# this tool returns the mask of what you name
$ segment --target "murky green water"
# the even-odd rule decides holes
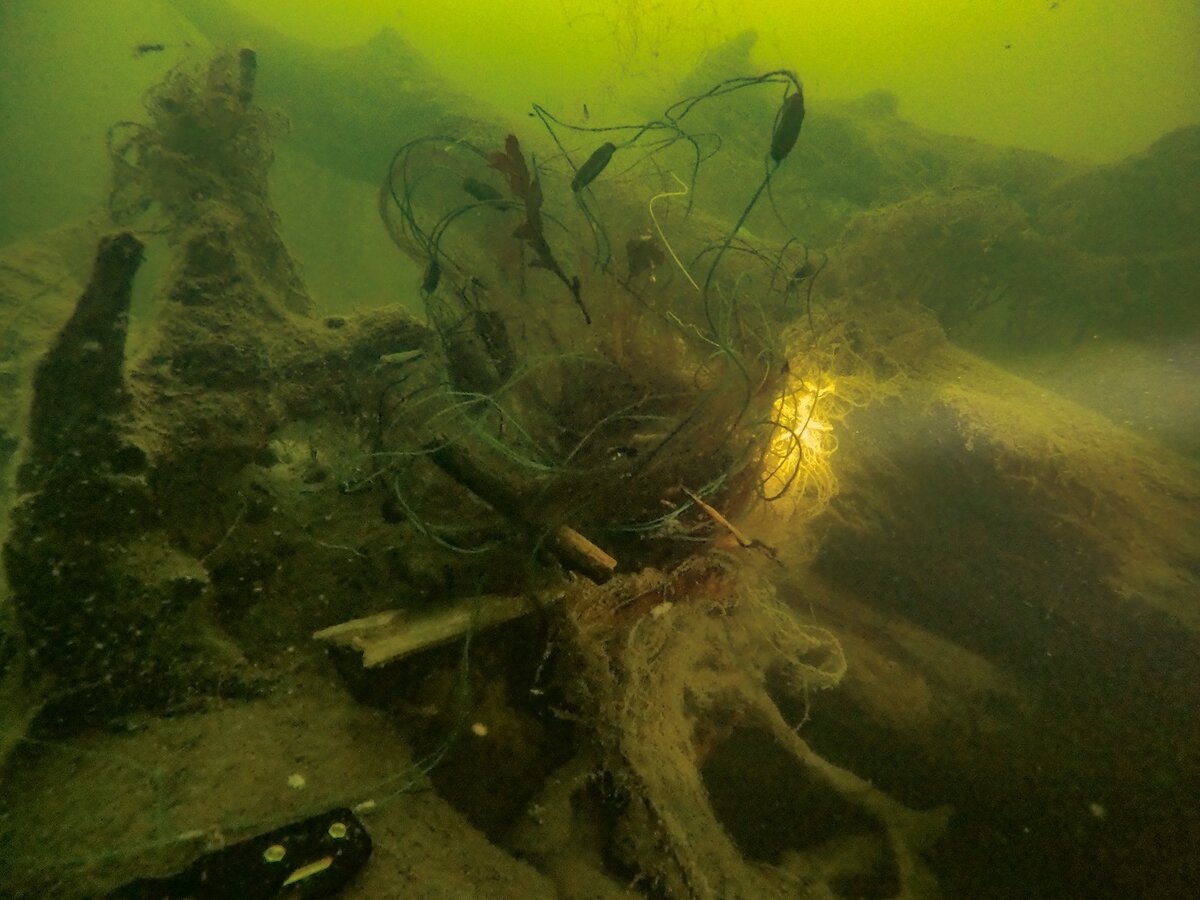
[[[840,3],[723,2],[435,4],[135,0],[117,8],[9,0],[0,18],[0,520],[0,895],[19,897],[271,897],[338,888],[345,897],[1190,897],[1200,879],[1195,791],[1200,766],[1200,130],[1200,13],[1188,2]]]

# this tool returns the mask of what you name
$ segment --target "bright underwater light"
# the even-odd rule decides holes
[[[816,374],[811,379],[795,378],[775,402],[772,423],[775,429],[763,459],[762,495],[768,500],[776,500],[793,491],[798,498],[815,487],[820,497],[824,495],[823,487],[832,483],[827,459],[837,447],[831,423],[821,416],[822,399],[834,395],[836,384]]]

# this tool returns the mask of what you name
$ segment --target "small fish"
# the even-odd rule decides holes
[[[149,53],[158,53],[162,52],[166,49],[166,45],[162,43],[143,43],[135,46],[132,54],[134,58],[139,58]]]
[[[422,294],[427,295],[431,295],[436,291],[440,281],[441,269],[436,256],[430,258],[423,276],[421,287]]]
[[[580,166],[571,182],[571,190],[577,193],[597,178],[608,165],[616,149],[615,145],[610,142],[605,142]]]
[[[381,355],[377,363],[384,366],[403,365],[420,358],[425,355],[424,349],[414,349]]]
[[[807,260],[802,263],[793,271],[788,280],[789,285],[793,286],[812,276],[817,269]]]
[[[803,90],[799,88],[786,97],[779,112],[770,147],[770,155],[774,162],[779,163],[788,156],[797,141],[805,114]]]
[[[502,200],[502,195],[498,190],[490,185],[476,178],[470,176],[465,178],[462,184],[463,190],[476,200],[482,202],[488,202]]]

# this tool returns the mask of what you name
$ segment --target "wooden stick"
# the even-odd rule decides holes
[[[440,469],[485,501],[503,515],[531,531],[538,531],[538,523],[532,521],[522,512],[524,505],[519,494],[503,481],[480,467],[467,454],[442,439],[425,446],[428,456]],[[547,547],[567,569],[581,573],[597,583],[603,583],[613,576],[618,561],[572,528],[562,525],[553,530],[546,542]]]
[[[366,617],[352,620],[317,631],[312,635],[316,639],[361,652],[364,668],[374,668],[428,648],[451,642],[469,633],[502,624],[528,614],[548,604],[561,600],[564,595],[560,592],[536,598],[495,594],[461,598],[446,606],[418,615],[398,610],[390,610]]]
[[[760,540],[747,538],[744,534],[716,509],[704,501],[696,494],[685,487],[681,486],[682,491],[691,499],[718,524],[726,528],[741,547],[749,549],[758,549],[764,551],[775,563],[780,563],[777,550],[773,547]]]
[[[718,524],[726,528],[735,539],[741,547],[749,548],[755,544],[748,538],[715,508],[708,504],[692,491],[685,487],[681,487],[684,493]]]

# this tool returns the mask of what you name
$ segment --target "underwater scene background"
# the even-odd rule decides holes
[[[0,11],[0,897],[1185,898],[1200,884],[1200,13],[1193,2],[747,2],[530,0],[498,4],[291,0],[126,0],[112,8],[70,0],[6,0]]]

